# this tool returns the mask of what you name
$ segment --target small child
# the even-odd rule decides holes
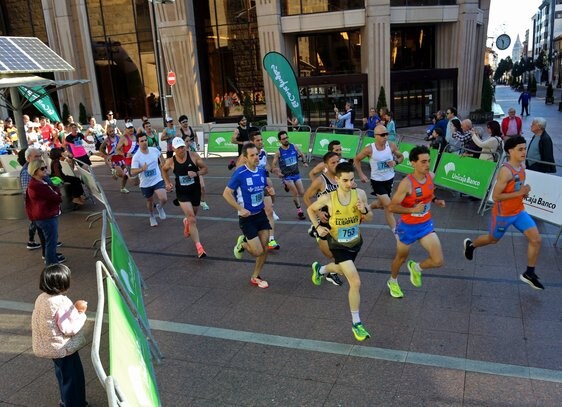
[[[48,266],[42,271],[39,288],[44,292],[36,299],[32,317],[32,345],[34,354],[39,357],[53,359],[61,397],[61,406],[83,407],[87,405],[85,394],[85,380],[83,368],[79,355],[78,350],[85,345],[85,338],[81,330],[86,321],[87,302],[80,300],[73,304],[65,294],[70,286],[71,270],[63,264],[54,264]]]

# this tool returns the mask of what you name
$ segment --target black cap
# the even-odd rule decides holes
[[[185,115],[181,115],[178,120],[180,123],[185,120],[188,120],[188,117]]]

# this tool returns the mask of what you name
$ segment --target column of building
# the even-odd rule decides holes
[[[361,52],[363,70],[367,72],[368,76],[368,97],[370,106],[376,106],[381,85],[385,88],[385,93],[390,96],[390,22],[391,8],[388,0],[366,0],[366,18],[365,27],[362,33],[363,40],[363,44]],[[389,99],[386,103],[390,104]]]

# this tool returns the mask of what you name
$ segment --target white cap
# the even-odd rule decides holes
[[[174,149],[176,149],[182,147],[186,147],[186,145],[184,141],[181,137],[175,137],[172,142],[172,145]]]
[[[166,122],[173,122],[173,118],[171,117],[166,117]]]
[[[125,125],[126,128],[134,128],[134,124],[131,122],[126,122]]]

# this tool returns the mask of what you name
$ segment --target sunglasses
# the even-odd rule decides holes
[[[186,120],[179,122],[182,124],[186,124],[189,122]]]
[[[385,137],[389,135],[388,131],[387,133],[376,134],[383,137]]]
[[[47,170],[48,167],[47,166],[43,166],[39,168],[42,172],[43,171]]]

